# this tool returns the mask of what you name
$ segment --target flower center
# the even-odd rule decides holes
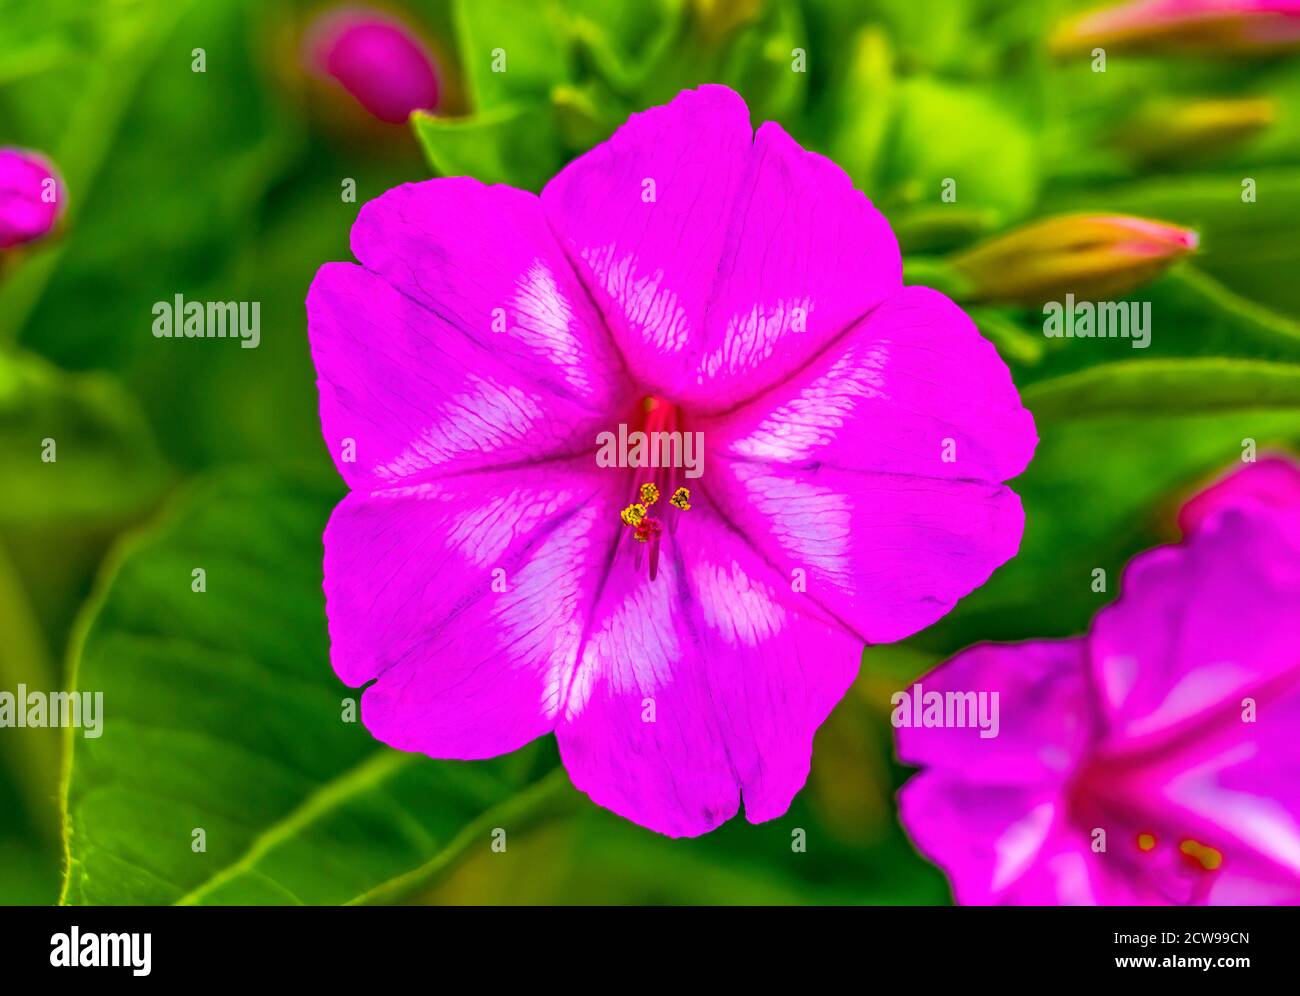
[[[1118,859],[1143,876],[1176,901],[1199,902],[1208,894],[1215,876],[1226,860],[1223,851],[1191,836],[1185,831],[1178,833],[1151,827],[1120,843]],[[1071,819],[1085,834],[1133,816],[1132,793],[1122,787],[1130,767],[1121,762],[1093,760],[1079,773],[1068,791]]]
[[[616,440],[613,433],[601,434],[617,442],[618,453],[604,457],[598,452],[598,465],[632,468],[628,503],[618,514],[626,529],[625,535],[639,569],[644,554],[651,581],[657,577],[661,539],[666,529],[671,535],[675,530],[680,516],[691,510],[691,492],[683,481],[703,472],[702,434],[685,431],[678,407],[660,396],[647,396],[639,405],[632,431],[621,425]]]

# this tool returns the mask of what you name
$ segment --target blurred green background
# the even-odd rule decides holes
[[[439,59],[447,93],[442,113],[390,128],[369,120],[344,92],[306,79],[299,58],[301,31],[324,4],[260,0],[0,0],[0,143],[43,151],[63,173],[70,199],[62,233],[0,265],[0,689],[78,687],[105,692],[105,735],[96,741],[45,730],[0,729],[0,903],[341,902],[948,903],[944,877],[915,853],[898,825],[892,796],[908,774],[892,760],[888,695],[971,641],[1075,634],[1114,593],[1119,569],[1134,552],[1172,536],[1172,512],[1188,491],[1241,457],[1243,441],[1290,448],[1300,436],[1300,59],[1109,50],[1104,74],[1087,53],[1053,58],[1047,38],[1081,4],[1040,0],[414,0],[382,4],[418,29]],[[1039,427],[1039,454],[1016,486],[1028,511],[1022,553],[941,623],[901,645],[869,649],[860,680],[817,737],[811,779],[786,817],[757,827],[738,819],[700,840],[670,841],[598,809],[568,786],[550,737],[492,763],[444,763],[387,751],[341,713],[354,694],[331,675],[320,587],[320,531],[343,490],[321,442],[302,300],[319,263],[348,258],[347,234],[359,204],[402,182],[461,172],[536,190],[562,164],[608,135],[628,114],[702,82],[726,82],[746,97],[755,121],[777,119],[805,146],[833,156],[886,213],[903,243],[909,278],[963,293],[950,254],[1035,219],[1073,211],[1140,214],[1196,229],[1202,249],[1132,292],[1153,305],[1153,345],[1043,338],[1041,311],[985,299],[969,309],[1006,358]],[[178,293],[189,299],[261,301],[261,346],[153,338],[151,306]],[[508,50],[509,72],[487,71],[494,47]],[[44,437],[58,439],[58,463],[40,462]],[[191,592],[192,568],[207,570],[207,591]],[[1229,101],[1225,114],[1197,114],[1207,101]],[[490,849],[494,827],[507,829],[505,852]],[[1257,181],[1255,204],[1239,196],[1245,177]],[[1093,591],[1093,569],[1108,571],[1107,592]],[[206,73],[191,71],[193,49],[205,49]],[[339,196],[345,179],[356,180],[356,204]],[[791,71],[794,50],[806,52],[806,72]],[[939,198],[950,177],[958,200]]]

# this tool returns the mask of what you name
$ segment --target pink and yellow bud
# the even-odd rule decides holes
[[[1178,103],[1160,102],[1141,113],[1120,132],[1117,142],[1143,160],[1160,162],[1208,153],[1219,153],[1265,130],[1276,122],[1278,114],[1276,101],[1261,97],[1246,97],[1202,100]]]
[[[1050,40],[1053,50],[1059,54],[1073,54],[1098,48],[1155,52],[1190,51],[1224,54],[1265,54],[1300,45],[1300,0],[1134,0],[1086,12],[1063,23]]]
[[[50,234],[57,224],[63,212],[66,198],[62,182],[52,165],[38,153],[12,148],[0,148],[0,251],[38,240]]]
[[[763,0],[691,0],[688,8],[696,23],[701,34],[709,41],[716,41],[729,35],[759,16],[764,6]]]
[[[1178,259],[1198,248],[1197,232],[1167,223],[1132,216],[1093,214],[1071,214],[1047,218],[994,237],[956,255],[950,261],[964,282],[963,296],[975,300],[1036,305],[1071,293],[1080,298],[1098,299],[1122,295],[1153,278]]]

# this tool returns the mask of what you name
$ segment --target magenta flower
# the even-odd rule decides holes
[[[408,26],[390,16],[364,8],[345,8],[322,16],[313,26],[308,39],[308,61],[314,69],[336,80],[374,116],[389,123],[404,123],[413,111],[436,109],[440,90],[433,60],[422,44]]]
[[[1125,572],[1120,599],[1099,613],[1086,637],[975,647],[962,653],[920,680],[925,693],[999,693],[999,733],[986,740],[970,727],[898,729],[899,757],[925,769],[902,789],[901,819],[920,849],[946,871],[959,902],[973,904],[1264,904],[1300,902],[1300,741],[1295,732],[1300,721],[1300,469],[1275,459],[1252,465],[1190,501],[1182,517],[1192,530],[1185,542],[1138,555]]]
[[[49,162],[37,153],[11,148],[0,148],[0,251],[44,237],[54,228],[64,208],[64,188],[57,174]]]
[[[886,222],[834,163],[802,149],[775,123],[752,132],[745,103],[727,88],[707,85],[639,115],[552,180],[540,196],[459,177],[400,186],[363,208],[351,234],[359,265],[326,263],[306,300],[325,439],[351,489],[325,530],[325,580],[333,665],[344,683],[363,685],[362,718],[375,737],[400,749],[461,760],[501,755],[553,730],[572,781],[598,803],[666,835],[699,835],[735,815],[742,792],[749,821],[779,817],[807,778],[813,734],[856,676],[863,643],[897,640],[936,620],[1016,551],[1023,524],[1019,498],[1000,482],[1022,471],[1037,440],[1003,363],[958,307],[933,290],[902,287],[899,248]],[[634,434],[680,442],[651,467]]]

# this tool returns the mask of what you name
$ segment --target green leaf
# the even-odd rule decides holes
[[[582,800],[561,773],[530,790],[518,774],[521,755],[490,762],[438,762],[379,746],[359,723],[344,721],[342,703],[359,694],[338,684],[329,666],[321,584],[321,531],[338,494],[317,485],[241,473],[201,484],[155,528],[121,551],[82,621],[73,688],[103,693],[103,736],[89,739],[73,730],[65,791],[67,864],[64,901],[75,904],[186,904],[333,903],[401,900],[433,881],[471,848],[489,849],[494,826],[512,831]],[[206,592],[191,591],[193,569],[206,570]],[[206,851],[191,849],[194,830],[204,831]]]
[[[58,689],[62,679],[53,661],[62,653],[61,625],[72,615],[106,542],[106,534],[141,516],[159,499],[170,478],[139,406],[110,374],[65,374],[31,355],[0,355],[0,575],[0,688]],[[57,730],[29,728],[9,731],[0,740],[0,759],[13,770],[32,823],[58,837],[51,787],[57,781],[60,742]]]
[[[889,153],[882,165],[880,198],[885,208],[897,213],[898,226],[907,230],[906,208],[930,213],[943,208],[956,208],[963,227],[982,210],[992,224],[1004,223],[1027,212],[1038,194],[1039,174],[1036,149],[1028,128],[1003,102],[986,90],[924,78],[909,78],[896,88],[894,129],[887,144]],[[957,200],[950,203],[940,203],[947,181]]]
[[[876,188],[878,167],[884,150],[893,107],[896,78],[888,36],[878,28],[868,28],[859,32],[853,42],[846,78],[834,93],[836,100],[836,124],[829,146],[829,154],[852,178],[856,186],[871,194]]]
[[[731,87],[744,96],[755,124],[767,120],[786,121],[797,127],[807,86],[807,71],[793,72],[794,49],[803,49],[805,62],[809,43],[798,6],[794,4],[768,5],[757,20],[744,24],[728,42],[725,56],[713,79]]]
[[[96,522],[115,523],[141,511],[159,497],[169,478],[146,422],[135,401],[112,376],[101,374],[64,374],[36,357],[0,355],[0,488],[0,527]]]
[[[1150,363],[1183,358],[1209,358],[1300,363],[1300,322],[1238,295],[1190,264],[1183,263],[1148,285],[1136,289],[1123,300],[1150,310],[1148,347],[1135,349],[1133,338],[1047,338],[1043,335],[1045,312],[1020,309],[998,309],[999,318],[1043,345],[1042,361],[1019,372],[1018,381],[1022,388],[1098,365],[1113,365],[1119,362]],[[909,260],[910,268],[924,274],[929,266]]]
[[[849,693],[820,730],[809,783],[796,795],[788,813],[767,822],[751,825],[740,815],[707,834],[691,839],[669,839],[593,805],[551,832],[541,832],[518,844],[525,850],[519,867],[502,873],[495,854],[479,854],[426,898],[435,904],[494,903],[531,905],[561,902],[594,905],[638,903],[655,905],[928,904],[950,901],[942,875],[917,854],[889,812],[896,787],[887,759],[893,749],[887,709],[875,709],[860,687]],[[872,701],[888,703],[890,691],[902,685],[872,690]],[[880,665],[869,656],[862,675],[869,679]],[[791,847],[798,834],[811,844],[805,852]]]
[[[1103,411],[1100,402],[1076,414],[1058,410],[1051,418],[1036,412],[1040,443],[1027,471],[1010,484],[1023,500],[1026,524],[1019,553],[940,623],[909,641],[915,646],[951,652],[974,641],[1066,636],[1084,631],[1097,611],[1114,599],[1123,567],[1139,551],[1176,538],[1175,517],[1182,502],[1215,475],[1240,464],[1246,440],[1253,440],[1260,452],[1271,448],[1294,449],[1300,444],[1300,405],[1291,380],[1285,406],[1261,407],[1248,400],[1235,409],[1224,406],[1204,413],[1192,413],[1198,406],[1188,402],[1174,415],[1132,410],[1122,391],[1109,396],[1118,410]],[[1067,391],[1082,401],[1083,392],[1068,384],[1035,388],[1048,405],[1063,409]],[[1093,570],[1105,569],[1109,583],[1104,593],[1092,590]]]
[[[4,868],[4,877],[0,887],[0,902],[7,906],[49,906],[57,893],[57,866],[50,855],[28,836],[6,832],[5,828],[0,827],[0,868]]]
[[[1203,358],[1163,360],[1133,360],[1102,364],[1033,385],[1023,392],[1022,399],[1038,419],[1124,414],[1133,416],[1206,413],[1215,411],[1300,407],[1300,365],[1264,361]]]
[[[584,57],[589,60],[596,75],[621,95],[630,95],[641,85],[682,29],[684,0],[568,0],[563,7],[565,30]]]
[[[0,86],[66,63],[85,49],[88,37],[93,34],[92,21],[101,13],[88,5],[72,0],[52,0],[38,5],[16,0],[0,0],[0,22],[4,29],[0,34]]]
[[[267,79],[268,61],[252,40],[259,18],[269,18],[279,6],[260,0],[143,0],[109,6],[92,50],[72,64],[0,91],[0,111],[13,107],[17,142],[47,151],[67,179],[68,211],[64,234],[35,248],[0,284],[0,341],[17,337],[23,345],[67,369],[113,369],[148,412],[160,443],[172,464],[193,469],[219,459],[251,460],[300,454],[304,441],[319,451],[318,423],[309,437],[286,438],[284,412],[312,412],[315,394],[301,318],[305,284],[275,287],[275,300],[255,285],[266,260],[253,256],[260,237],[279,221],[267,191],[293,162],[298,169],[275,190],[281,195],[312,183],[309,167],[330,164],[328,154],[306,148],[305,122],[288,112],[284,81]],[[155,339],[150,332],[154,304],[178,294],[192,301],[260,301],[264,333],[258,349],[241,349],[233,342]],[[332,198],[319,200],[310,217],[335,225],[341,247],[355,206],[342,204],[337,191],[342,177],[363,179],[367,161],[353,154],[345,166],[332,169]],[[206,72],[192,72],[191,51],[206,49]],[[285,370],[308,389],[295,395],[286,390]],[[294,298],[291,312],[277,302]]]
[[[416,112],[411,118],[412,126],[430,165],[437,174],[444,176],[472,176],[486,183],[504,183],[536,191],[556,172],[562,161],[554,112],[550,104],[500,107],[466,118],[448,118]]]
[[[548,93],[552,85],[572,80],[568,45],[563,33],[563,20],[558,7],[550,0],[530,0],[526,4],[507,0],[455,0],[453,11],[461,60],[466,79],[471,108],[479,112],[514,103],[527,96],[541,97]]]
[[[15,691],[21,684],[33,689],[50,690],[58,688],[46,641],[24,583],[2,537],[0,537],[0,633],[5,634],[0,646],[0,689]],[[8,808],[11,816],[25,810],[31,822],[52,837],[57,836],[55,811],[50,799],[50,786],[57,781],[60,751],[57,730],[27,727],[8,730],[0,742],[0,759],[12,772],[22,805],[11,803]],[[0,770],[0,797],[5,793],[4,773]],[[0,827],[0,850],[3,846],[3,827]]]
[[[131,105],[147,88],[143,84],[158,49],[193,0],[164,5],[155,1],[124,10],[118,17],[107,18],[77,61],[4,89],[18,142],[51,155],[69,190],[64,220],[70,230],[83,233],[90,194],[107,168],[111,187],[113,167],[141,165],[116,163],[109,157]],[[62,243],[41,246],[0,288],[0,341],[10,340],[21,330],[58,268],[68,246]],[[114,248],[114,262],[121,267],[120,253],[136,226],[158,221],[157,201],[161,189],[151,185],[151,211],[141,212],[131,197],[111,196],[99,202],[106,212],[115,215],[105,228],[114,237],[104,240]],[[86,355],[84,336],[93,335],[102,327],[104,300],[82,301],[80,294],[67,304],[97,315],[102,322],[56,324],[55,335],[72,336],[81,355]],[[143,173],[133,171],[130,180],[135,183],[165,175],[166,161]],[[94,239],[71,246],[74,255],[81,246],[91,253],[108,251]],[[190,198],[195,199],[195,176],[191,173],[184,188]],[[122,227],[123,218],[135,223]],[[91,231],[96,231],[92,212]]]
[[[627,117],[628,110],[601,84],[594,82],[580,87],[556,86],[551,95],[557,132],[566,149],[587,150],[608,138]]]
[[[1300,361],[1300,322],[1238,293],[1192,266],[1183,264],[1149,287],[1140,290],[1133,296],[1139,300],[1150,300],[1160,335],[1159,348],[1190,355],[1205,354]]]
[[[1259,449],[1300,446],[1300,327],[1288,319],[1241,298],[1185,266],[1135,294],[1152,304],[1151,346],[1134,351],[1126,340],[1043,340],[1054,347],[1047,360],[1020,373],[1039,379],[1021,388],[1023,399],[1034,415],[1041,441],[1029,468],[1012,485],[1024,502],[1026,525],[1019,554],[937,626],[914,639],[914,645],[953,650],[974,640],[1061,636],[1082,631],[1098,609],[1113,599],[1122,566],[1141,549],[1176,538],[1173,523],[1178,505],[1209,477],[1239,463],[1248,439]],[[1105,593],[1092,591],[1092,570],[1103,568],[1111,580]],[[1026,605],[1034,606],[1034,628],[1025,630]]]

